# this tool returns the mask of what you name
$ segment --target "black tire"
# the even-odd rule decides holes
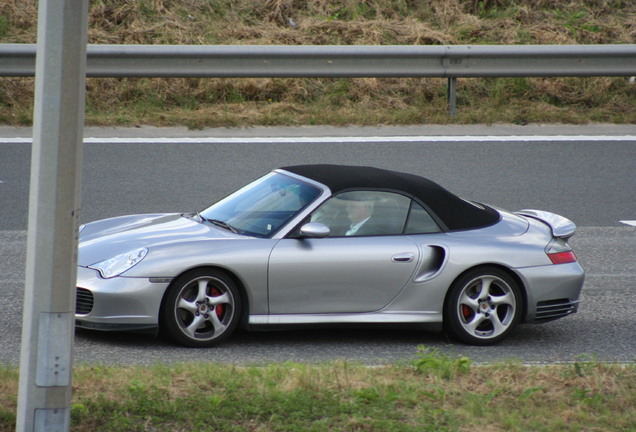
[[[475,269],[461,276],[450,288],[444,307],[444,325],[447,332],[452,336],[466,343],[474,345],[491,345],[497,343],[511,332],[520,320],[524,308],[523,299],[518,285],[512,277],[504,271],[494,267],[484,267]]]
[[[239,291],[233,280],[224,273],[214,269],[198,269],[186,273],[175,279],[167,291],[160,311],[161,325],[169,337],[179,344],[190,347],[211,347],[227,339],[235,329],[239,321],[241,312],[241,299]]]

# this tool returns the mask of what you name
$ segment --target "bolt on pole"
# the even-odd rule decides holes
[[[17,431],[69,431],[70,413],[77,252],[77,232],[81,174],[81,158],[85,102],[85,84],[88,0],[40,0],[38,15],[38,39],[36,59],[35,98],[29,205],[26,269],[20,372],[17,418]]]

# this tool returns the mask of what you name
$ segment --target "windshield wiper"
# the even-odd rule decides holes
[[[234,233],[238,234],[239,232],[237,229],[226,222],[220,220],[214,219],[207,219],[200,215],[201,219],[207,222],[209,222],[215,225]]]
[[[182,218],[183,217],[194,220],[200,223],[206,221],[206,219],[197,211],[194,212],[184,213],[181,214]]]
[[[184,216],[189,217],[193,217],[198,218],[200,222],[204,222],[211,223],[217,226],[229,231],[233,233],[240,234],[239,230],[234,227],[226,222],[216,219],[208,219],[204,217],[199,211],[188,214],[184,214]]]

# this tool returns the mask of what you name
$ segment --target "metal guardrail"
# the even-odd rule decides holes
[[[423,46],[329,46],[231,45],[182,46],[168,45],[87,45],[87,77],[456,77],[545,77],[568,76],[625,76],[636,75],[636,44],[630,45],[587,45]],[[0,44],[0,76],[34,76],[36,44]]]
[[[466,77],[533,77],[636,76],[636,44],[623,45],[513,45],[495,46],[489,45],[443,46],[350,46],[210,45],[203,46],[147,45],[87,45],[87,77],[210,77],[238,78],[255,77],[313,78],[324,77],[434,77],[449,78],[449,100],[454,114],[455,79]],[[36,44],[0,44],[0,76],[34,76]]]

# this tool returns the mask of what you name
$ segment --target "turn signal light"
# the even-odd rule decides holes
[[[547,254],[553,264],[563,264],[576,262],[577,258],[573,251],[568,251],[564,252],[552,253]]]

